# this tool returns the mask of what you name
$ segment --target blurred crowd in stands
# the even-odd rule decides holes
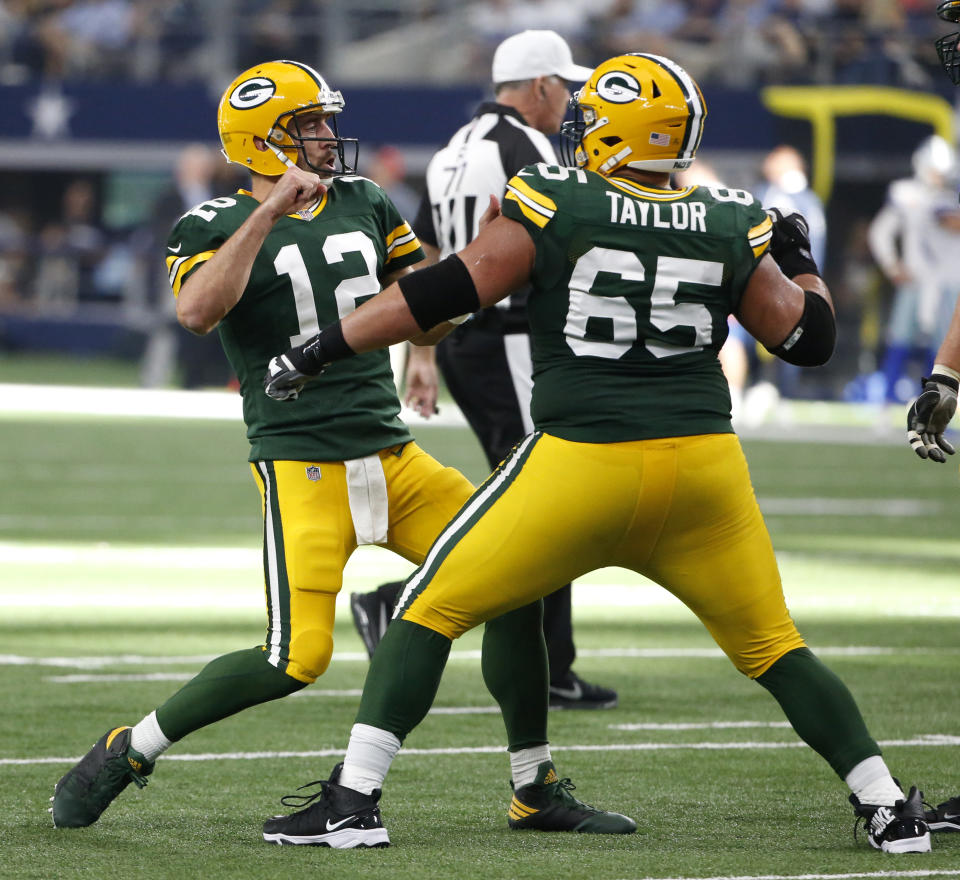
[[[237,70],[269,57],[309,58],[319,69],[331,64],[340,69],[344,57],[370,43],[373,55],[389,56],[395,77],[405,79],[404,60],[419,77],[433,70],[438,80],[484,81],[493,49],[508,34],[527,28],[551,27],[572,44],[575,57],[599,60],[624,51],[654,51],[677,60],[696,76],[729,84],[833,82],[920,86],[938,77],[929,44],[945,27],[931,12],[931,0],[593,0],[588,4],[557,0],[269,0],[0,0],[0,83],[16,83],[39,77],[46,79],[124,77],[132,80],[207,81],[217,88]],[[420,52],[388,53],[391,44],[414,45],[413,31],[429,33],[437,64],[424,63]],[[455,45],[454,62],[440,60],[444,47]]]
[[[770,83],[868,83],[936,91],[944,83],[931,42],[942,30],[928,0],[592,0],[591,4],[544,0],[166,0],[0,0],[0,86],[53,80],[102,81],[107,78],[201,83],[216,93],[237,70],[271,57],[307,59],[347,89],[355,76],[406,78],[396,65],[410,61],[409,78],[441,71],[445,82],[486,84],[493,49],[504,37],[526,28],[550,27],[562,33],[586,62],[637,49],[665,54],[683,63],[702,83],[752,89]],[[960,247],[960,211],[957,204],[958,169],[953,145],[928,138],[915,146],[912,177],[871,179],[822,206],[809,184],[805,157],[789,144],[739,163],[735,176],[702,153],[690,178],[750,189],[765,205],[800,211],[810,218],[817,257],[834,292],[841,336],[845,341],[827,369],[801,372],[772,360],[733,325],[724,363],[742,419],[758,421],[777,395],[891,402],[904,398],[935,347],[960,286],[948,263]],[[142,384],[222,385],[230,376],[215,336],[198,341],[177,326],[161,257],[167,233],[179,214],[201,201],[245,186],[244,172],[231,167],[207,144],[185,148],[172,171],[139,193],[141,218],[133,223],[109,222],[109,175],[94,171],[18,177],[7,169],[0,201],[0,332],[4,314],[71,315],[77,308],[118,314],[142,336]],[[360,171],[385,187],[404,216],[414,219],[423,180],[408,171],[403,148],[363,143]],[[448,54],[443,64],[416,48],[424,43]]]

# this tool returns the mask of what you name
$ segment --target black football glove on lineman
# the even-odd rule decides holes
[[[301,390],[310,379],[323,373],[327,363],[323,358],[323,351],[318,334],[299,346],[293,347],[282,354],[274,357],[269,361],[264,380],[264,390],[268,397],[280,401],[292,401],[297,399]]]
[[[773,224],[769,253],[785,275],[790,278],[800,274],[812,274],[820,277],[820,272],[812,256],[808,223],[801,214],[795,213],[785,216],[775,207],[766,211]]]
[[[907,417],[907,440],[919,457],[942,463],[946,461],[944,453],[951,455],[955,452],[954,447],[944,439],[943,434],[957,409],[958,380],[946,375],[935,373],[928,378],[922,378],[922,392],[909,409]]]

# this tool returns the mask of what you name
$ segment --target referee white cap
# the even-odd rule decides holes
[[[584,83],[592,73],[592,69],[574,63],[570,48],[562,36],[552,30],[526,30],[509,37],[499,44],[494,54],[492,66],[492,79],[494,84],[527,80],[542,76],[554,75],[573,83]]]

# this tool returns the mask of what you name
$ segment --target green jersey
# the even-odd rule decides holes
[[[681,190],[660,190],[586,171],[539,164],[526,167],[508,183],[502,214],[525,225],[537,248],[528,307],[534,378],[531,413],[536,428],[572,441],[611,442],[731,431],[729,390],[716,355],[727,337],[727,318],[736,309],[748,279],[769,245],[773,225],[758,202],[744,190],[697,186]]]
[[[297,215],[288,215],[277,221],[257,254],[243,296],[218,326],[222,346],[240,382],[251,461],[266,459],[337,461],[358,458],[412,438],[398,416],[400,409],[388,353],[384,350],[364,354],[330,365],[321,381],[307,383],[296,402],[279,402],[266,397],[262,383],[270,357],[308,339],[380,291],[385,276],[424,259],[420,243],[382,189],[363,177],[336,178],[319,202]],[[204,202],[185,214],[173,229],[168,242],[167,267],[175,296],[186,279],[217,251],[260,204],[246,191]]]

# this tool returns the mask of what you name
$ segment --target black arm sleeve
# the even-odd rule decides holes
[[[403,276],[397,282],[411,312],[420,329],[426,332],[444,321],[476,311],[480,306],[476,288],[469,271],[458,255],[453,254],[433,265]]]
[[[827,301],[816,293],[804,289],[805,301],[804,310],[797,324],[780,345],[774,348],[767,348],[770,352],[788,363],[800,366],[819,366],[827,363],[832,355],[836,340],[836,325],[834,316]]]

